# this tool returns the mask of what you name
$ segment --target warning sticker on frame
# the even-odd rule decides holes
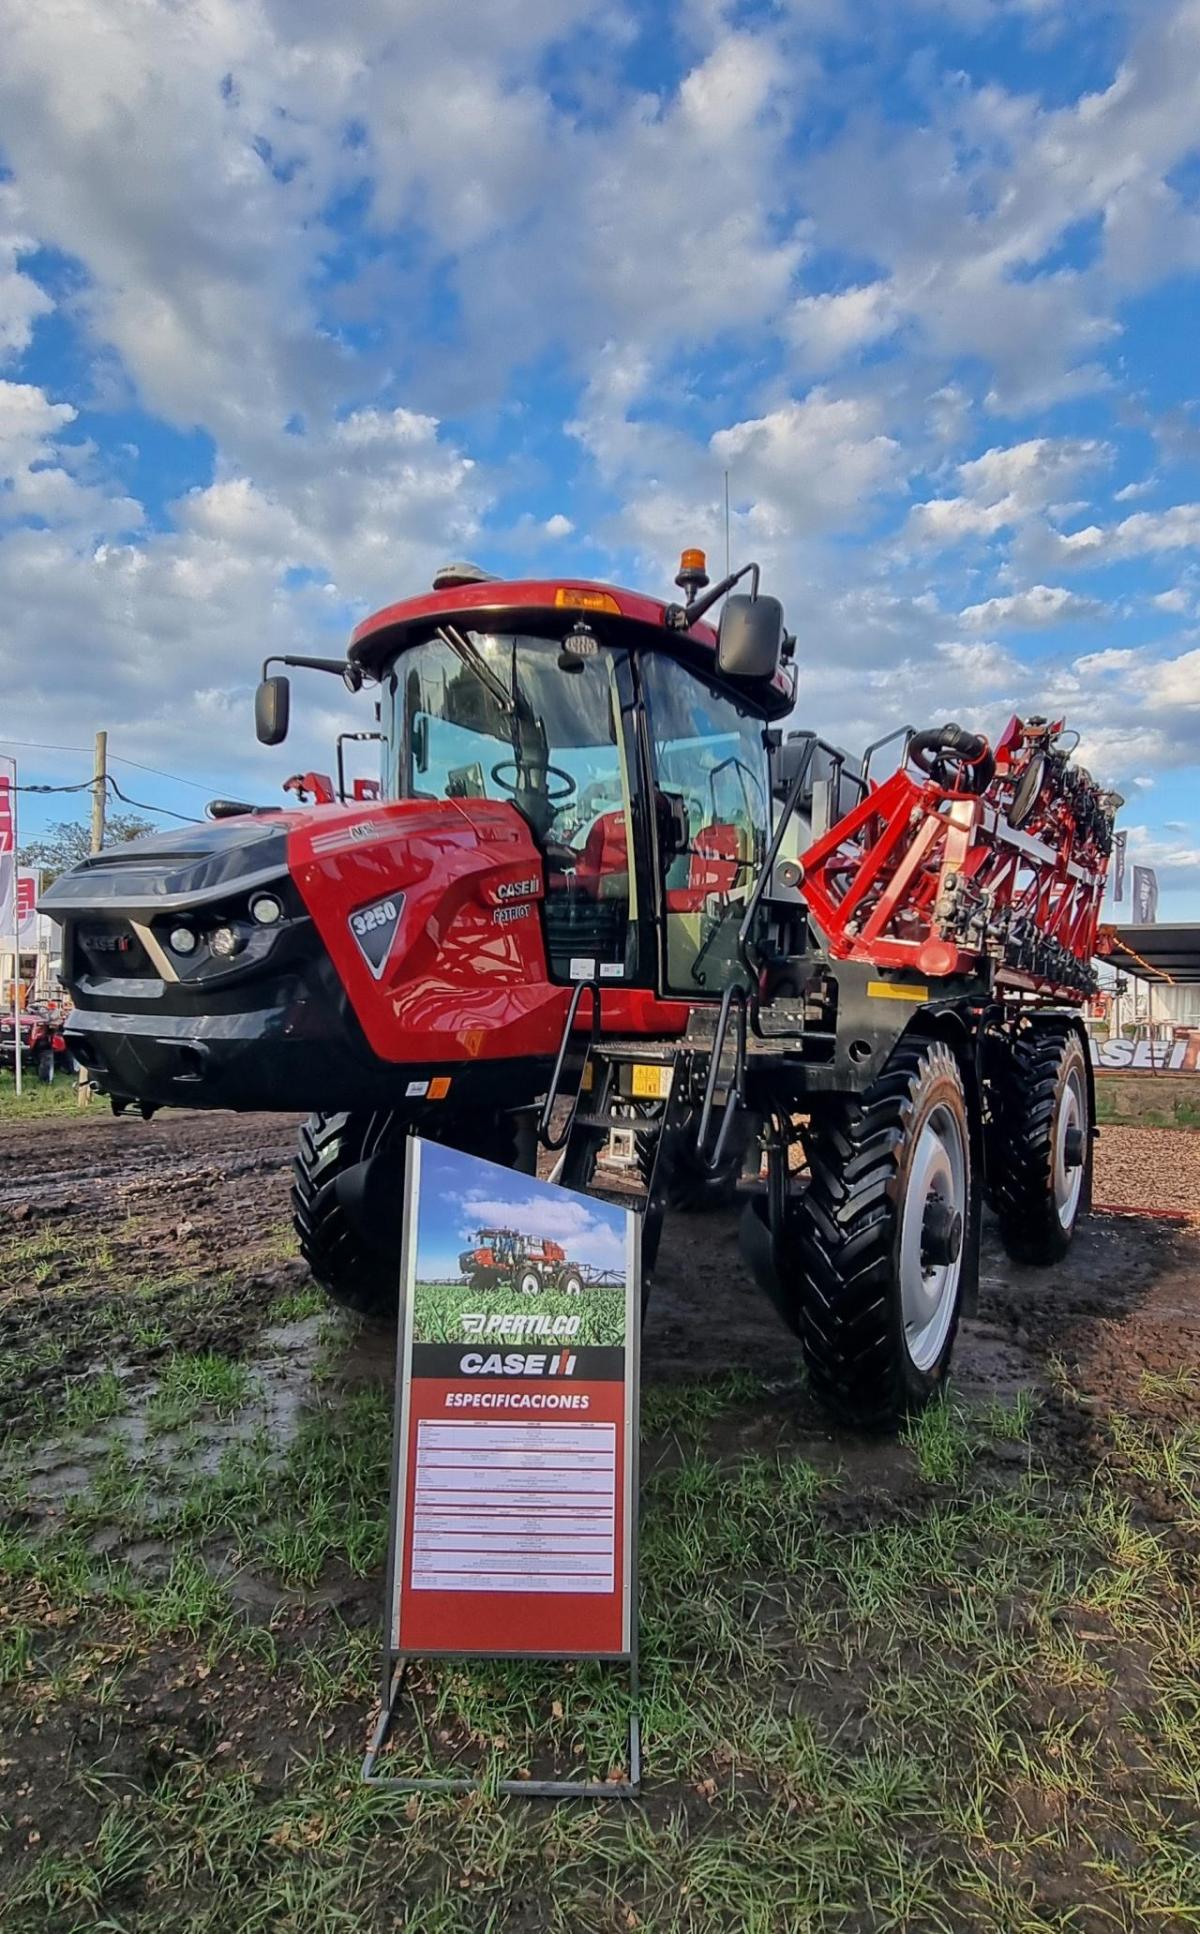
[[[392,1643],[402,1652],[622,1655],[629,1652],[633,1521],[632,1497],[638,1217],[633,1212],[417,1138],[409,1144],[392,1575]]]

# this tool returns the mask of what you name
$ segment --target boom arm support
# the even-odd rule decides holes
[[[945,771],[937,762],[919,778],[903,768],[875,787],[801,856],[804,898],[834,957],[913,971],[928,979],[979,973],[989,960],[1008,987],[1078,1000],[1091,991],[1099,918],[1118,797],[1103,793],[1057,744],[1062,725],[1013,719],[995,751],[995,769],[980,790],[975,789],[993,756],[985,741],[972,741],[966,757],[959,728],[943,728]]]

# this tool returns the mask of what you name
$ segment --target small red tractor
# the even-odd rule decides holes
[[[19,1019],[22,1066],[24,1071],[32,1070],[40,1081],[47,1084],[53,1082],[57,1072],[71,1072],[75,1065],[66,1043],[63,1018],[56,1005],[48,1004],[29,1007],[21,1011]],[[0,1013],[0,1065],[14,1066],[16,1059],[16,1024],[11,1013]]]
[[[471,1288],[483,1290],[510,1285],[523,1294],[533,1294],[547,1288],[569,1295],[581,1295],[584,1285],[584,1274],[578,1265],[568,1262],[565,1249],[552,1239],[531,1236],[509,1229],[480,1229],[475,1234],[475,1247],[461,1253],[458,1266]]]
[[[359,623],[345,659],[268,660],[255,704],[259,739],[274,746],[288,731],[289,681],[271,663],[314,667],[375,688],[381,741],[380,799],[256,809],[224,805],[219,819],[98,854],[55,883],[41,902],[63,926],[73,1049],[113,1106],[310,1110],[295,1159],[293,1205],[303,1255],[333,1298],[367,1313],[395,1309],[402,1242],[404,1140],[413,1132],[531,1171],[540,1145],[559,1150],[562,1183],[585,1190],[613,1126],[633,1129],[646,1188],[642,1251],[649,1287],[664,1209],[742,1195],[746,1262],[801,1341],[812,1387],[841,1416],[889,1427],[941,1387],[959,1321],[976,1296],[981,1208],[986,1198],[1012,1255],[1042,1265],[1061,1257],[1089,1200],[1095,1107],[1081,1008],[1092,989],[1097,922],[1117,801],[1071,760],[1062,721],[1014,720],[995,746],[956,725],[900,730],[899,768],[877,783],[869,770],[881,744],[856,761],[807,730],[783,731],[796,700],[795,641],[752,564],[710,586],[701,552],[684,552],[674,602],[569,577],[501,582],[465,565]]]

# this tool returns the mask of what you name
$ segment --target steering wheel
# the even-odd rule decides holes
[[[519,782],[520,768],[516,760],[500,761],[491,770],[491,776],[494,783],[507,793],[516,794],[530,790]],[[571,774],[553,765],[547,764],[543,769],[548,780],[551,775],[564,782],[558,791],[551,791],[547,785],[544,795],[548,803],[557,807],[573,796],[577,790],[577,782]],[[501,776],[510,767],[517,777],[513,783]]]

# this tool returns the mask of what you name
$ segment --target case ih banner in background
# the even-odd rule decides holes
[[[1090,1039],[1091,1060],[1098,1072],[1134,1072],[1194,1073],[1200,1071],[1200,1030],[1177,1029],[1170,1040],[1157,1040],[1117,1037],[1104,1040]]]
[[[1126,863],[1127,831],[1121,830],[1113,833],[1112,868],[1113,900],[1115,904],[1123,903]]]
[[[18,868],[16,876],[16,906],[19,947],[22,952],[35,950],[38,940],[38,923],[36,907],[41,888],[41,876],[38,871]]]
[[[15,831],[11,780],[7,774],[0,773],[0,944],[14,936],[16,921],[16,890]]]
[[[409,1142],[389,1639],[396,1654],[630,1655],[633,1566],[638,1219],[636,1214],[430,1142]]]
[[[1151,924],[1157,921],[1158,895],[1158,882],[1154,869],[1146,866],[1133,865],[1132,874],[1132,896],[1134,924]]]

